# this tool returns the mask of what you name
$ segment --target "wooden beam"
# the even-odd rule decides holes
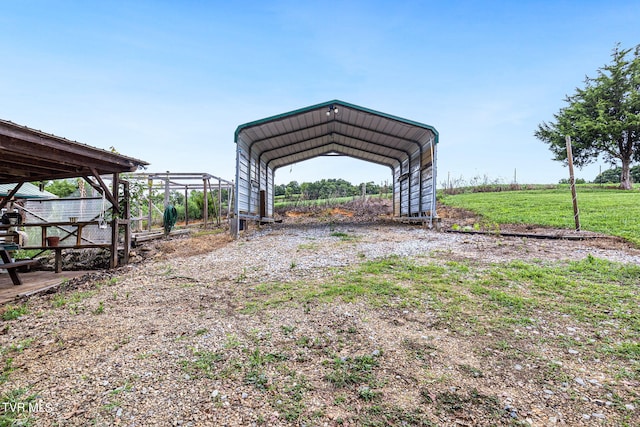
[[[0,203],[0,209],[4,208],[11,200],[15,195],[24,183],[18,183],[9,193]]]
[[[112,205],[114,213],[120,213],[119,205],[116,197],[111,192],[102,179],[97,171],[93,168],[90,169],[93,175],[98,181],[100,185],[104,192],[105,197],[107,198]],[[116,193],[117,191],[117,179],[118,173],[114,174],[114,179],[113,183]]]

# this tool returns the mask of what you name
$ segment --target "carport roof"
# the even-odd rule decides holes
[[[430,143],[438,144],[438,133],[432,126],[383,113],[338,100],[333,100],[241,125],[236,129],[235,136],[236,144],[240,139],[247,145],[251,155],[255,154],[270,167],[274,170],[284,166],[324,155],[342,155],[395,168],[418,150]]]
[[[23,126],[18,125],[12,122],[0,119],[0,184],[15,183],[111,174],[136,171],[139,167],[147,165],[144,161],[103,150]]]

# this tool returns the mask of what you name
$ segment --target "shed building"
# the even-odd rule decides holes
[[[268,221],[274,217],[274,175],[277,170],[285,166],[324,155],[341,155],[389,167],[393,180],[393,216],[429,221],[436,215],[436,175],[438,132],[432,126],[351,104],[338,100],[333,100],[237,126],[235,140],[237,146],[236,165],[236,230],[240,229],[240,222],[245,220]]]

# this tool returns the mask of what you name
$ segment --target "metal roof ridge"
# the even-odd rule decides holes
[[[323,107],[328,107],[332,105],[338,105],[381,117],[402,123],[430,130],[435,134],[435,143],[439,143],[439,136],[438,132],[433,126],[378,111],[336,99],[324,102],[301,108],[239,125],[236,129],[234,136],[234,142],[237,142],[239,134],[244,130],[249,128],[270,122],[279,120],[297,115]]]

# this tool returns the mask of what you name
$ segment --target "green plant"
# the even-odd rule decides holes
[[[348,357],[342,358],[337,357],[330,363],[331,371],[324,377],[333,385],[338,388],[356,384],[368,383],[374,379],[373,371],[374,367],[378,366],[378,362],[374,356],[368,355],[363,355],[352,358]]]
[[[296,327],[294,326],[281,325],[281,329],[284,335],[290,335],[295,331]]]
[[[13,320],[17,319],[22,316],[28,314],[29,310],[27,304],[23,304],[18,306],[14,305],[9,305],[3,310],[2,315],[2,320],[7,321]]]
[[[193,375],[201,375],[210,378],[215,377],[220,363],[226,360],[226,356],[221,352],[215,352],[204,350],[194,352],[194,359],[190,360],[182,360],[180,363],[185,371]]]
[[[3,410],[0,413],[0,426],[4,427],[21,426],[30,426],[35,421],[28,409],[30,405],[36,405],[36,395],[28,395],[28,388],[19,388],[7,392],[0,395],[0,406]]]
[[[103,314],[104,312],[104,305],[103,301],[100,301],[98,306],[94,311],[93,313],[97,315]]]
[[[379,398],[380,397],[382,393],[378,391],[372,389],[368,386],[362,386],[360,387],[359,387],[357,392],[360,399],[369,402]]]

